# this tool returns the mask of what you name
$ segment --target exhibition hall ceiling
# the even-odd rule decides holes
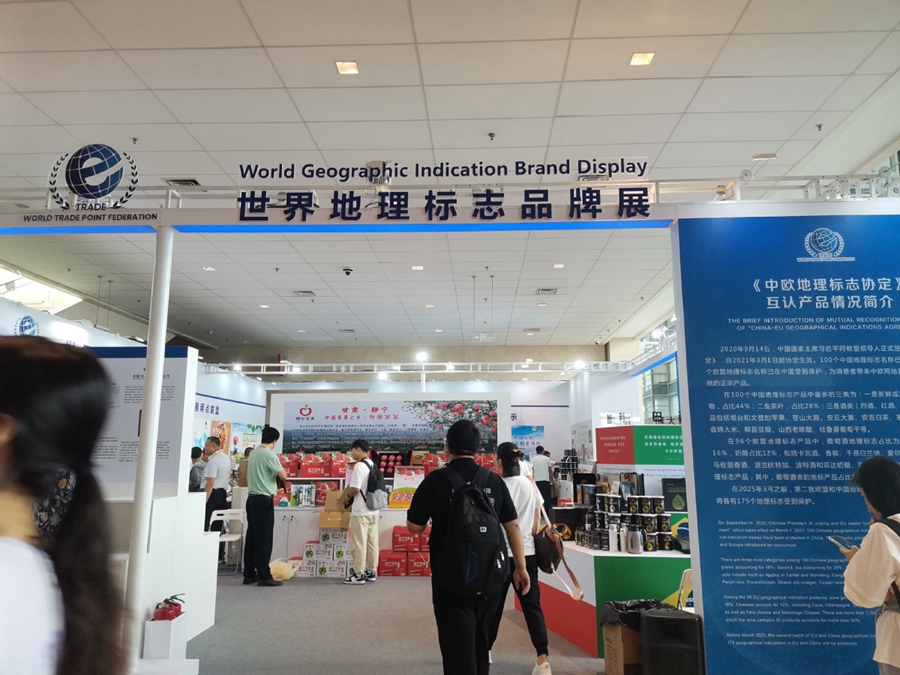
[[[259,187],[272,182],[241,178],[239,165],[297,165],[296,185],[328,190],[347,186],[330,179],[300,179],[299,166],[348,167],[383,160],[409,165],[542,163],[627,157],[646,161],[649,179],[733,179],[750,167],[755,179],[742,191],[742,198],[778,198],[766,178],[866,170],[895,147],[900,131],[900,4],[894,0],[818,0],[814,3],[767,0],[364,0],[99,0],[0,2],[0,191],[36,190],[32,202],[0,196],[0,213],[32,212],[40,206],[50,169],[60,157],[87,143],[105,143],[130,153],[140,170],[142,188],[162,188],[170,179],[196,179],[203,187]],[[305,235],[177,235],[170,329],[219,348],[237,344],[334,346],[475,345],[478,333],[493,333],[495,345],[582,345],[641,336],[674,307],[669,232],[619,229],[579,232]],[[126,312],[146,318],[153,261],[153,236],[108,234],[79,237],[3,237],[0,264],[92,298],[97,296]],[[156,208],[160,197],[140,191],[126,208]],[[337,61],[356,61],[359,75],[339,75]],[[630,66],[633,54],[653,52],[650,66]],[[775,153],[775,159],[752,163],[754,153]],[[212,202],[189,199],[185,207],[211,206]],[[537,296],[538,288],[557,288],[556,295]],[[509,180],[526,183],[544,180],[532,175]],[[397,186],[424,181],[395,179]]]

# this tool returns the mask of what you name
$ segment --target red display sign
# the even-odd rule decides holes
[[[597,460],[598,464],[621,465],[635,465],[635,449],[633,428],[629,426],[622,427],[603,427],[595,429]]]

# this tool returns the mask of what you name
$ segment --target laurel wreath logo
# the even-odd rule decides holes
[[[66,153],[59,158],[53,166],[49,175],[48,186],[50,195],[54,202],[64,210],[68,210],[72,207],[68,200],[60,192],[57,185],[59,171],[70,155],[72,153]],[[122,197],[110,204],[108,208],[115,209],[120,208],[132,198],[136,191],[139,184],[139,173],[136,164],[130,155],[124,152],[121,152],[122,157],[127,161],[131,170],[129,185]]]

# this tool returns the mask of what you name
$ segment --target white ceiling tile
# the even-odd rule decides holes
[[[241,178],[240,166],[245,165],[259,165],[265,167],[276,167],[280,164],[287,165],[294,164],[297,178],[300,179],[302,167],[306,164],[322,165],[321,155],[317,152],[277,151],[254,151],[213,151],[209,153],[227,174],[235,178],[240,185],[272,185],[272,180],[252,180],[248,178]],[[321,180],[313,178],[302,178],[303,183],[334,186],[335,182],[330,179]],[[277,240],[284,240],[279,234]]]
[[[14,91],[12,89],[12,88],[5,84],[4,82],[0,81],[0,93],[5,93]]]
[[[138,2],[109,2],[105,0],[79,0],[73,3],[115,49],[229,47],[258,46],[259,41],[238,0],[192,0],[188,3],[178,0],[142,0]]]
[[[855,110],[886,81],[886,75],[855,75],[848,78],[826,102],[820,107],[824,110]]]
[[[134,151],[133,157],[141,173],[149,175],[208,174],[216,174],[222,171],[218,164],[205,152],[200,151],[176,152],[150,152]]]
[[[431,148],[427,122],[421,121],[402,122],[327,122],[311,123],[307,125],[319,148],[324,149],[402,149]]]
[[[85,125],[67,125],[65,129],[82,143],[102,142],[127,151],[180,151],[201,150],[200,146],[181,124],[115,124],[107,125],[87,124]],[[132,138],[138,138],[137,144],[133,142]]]
[[[706,75],[726,40],[726,36],[694,36],[690,37],[667,37],[574,40],[567,63],[565,80],[659,79],[675,77],[682,78],[698,78]],[[630,61],[633,53],[655,53],[652,63],[648,66],[631,66]]]
[[[186,124],[186,129],[205,149],[213,151],[263,150],[307,150],[314,149],[315,145],[303,123],[274,123],[268,124],[247,123],[243,124]]]
[[[27,94],[27,98],[44,112],[60,124],[133,124],[174,122],[175,120],[163,104],[150,91],[82,92],[37,93]]]
[[[668,143],[663,150],[657,160],[655,166],[660,168],[675,167],[749,166],[751,162],[751,154],[765,152],[775,152],[779,146],[779,142],[712,142],[706,143],[696,142],[694,143]]]
[[[421,79],[415,46],[411,45],[355,46],[337,47],[301,47],[269,48],[268,51],[286,87],[372,87],[421,85]],[[361,72],[357,75],[340,75],[335,66],[335,61],[356,61]]]
[[[657,2],[649,9],[637,11],[631,0],[588,0],[580,4],[574,38],[597,37],[654,36],[729,34],[747,6],[747,0],[681,0],[677,3]]]
[[[785,140],[791,137],[810,116],[809,112],[758,112],[736,113],[704,113],[686,114],[679,123],[671,137],[671,142],[708,141],[764,141]]]
[[[767,76],[790,75],[835,75],[852,73],[885,37],[885,33],[868,32],[864,33],[845,32],[838,38],[832,34],[753,35],[735,35],[729,39],[711,71],[711,76]]]
[[[808,120],[795,133],[790,140],[808,140],[821,141],[830,133],[836,129],[848,117],[850,113],[845,111],[836,111],[832,112],[820,111],[812,114]],[[818,124],[824,125],[821,131],[816,128]]]
[[[309,89],[294,89],[290,92],[304,120],[308,122],[327,121],[406,120],[423,120],[427,118],[424,98],[421,86],[411,87],[365,87]]]
[[[895,31],[888,36],[885,40],[863,63],[857,70],[855,74],[859,75],[866,74],[890,74],[895,72],[900,66],[900,31]],[[892,3],[896,8],[900,9],[900,4],[896,3]]]
[[[713,167],[696,166],[680,167],[660,167],[658,162],[650,171],[649,176],[652,180],[666,180],[673,179],[680,180],[703,179],[707,180],[712,179],[722,180],[737,179],[742,171],[748,167],[749,162],[739,166]],[[684,202],[683,194],[670,194],[662,193],[659,200],[664,203]],[[711,199],[712,192],[708,186],[704,189],[698,189],[698,194],[702,195],[699,199],[704,200]],[[680,161],[681,154],[676,154],[679,160]]]
[[[646,144],[618,145],[563,146],[548,148],[547,161],[551,163],[560,163],[568,159],[570,160],[570,169],[573,174],[586,173],[595,173],[591,165],[579,166],[579,160],[601,160],[615,158],[629,158],[647,162],[651,166],[662,149],[663,143]]]
[[[35,187],[32,182],[24,178],[0,175],[0,189],[16,189],[31,188]]]
[[[544,146],[548,143],[552,124],[552,118],[534,118],[528,119],[453,120],[431,121],[431,133],[435,148],[479,148]],[[494,139],[490,137],[489,133],[495,133]]]
[[[261,40],[266,46],[285,45],[326,45],[389,44],[410,43],[414,41],[406,0],[381,0],[374,2],[367,0],[342,0],[340,7],[316,0],[244,0],[243,4]]]
[[[121,52],[122,57],[151,89],[216,89],[239,88],[276,88],[282,86],[282,81],[263,48],[245,48],[241,49],[183,49],[161,50],[130,50]]]
[[[77,149],[77,141],[62,128],[55,126],[38,126],[26,127],[0,126],[0,147],[6,153],[57,153],[57,160],[60,155]],[[43,171],[44,176],[50,170],[51,164]]]
[[[103,39],[69,2],[32,2],[28,3],[12,3],[0,5],[0,43],[5,51],[58,51],[104,49],[109,46]]]
[[[845,79],[841,76],[814,76],[812,77],[751,77],[729,78],[706,78],[689,107],[688,112],[719,112],[784,111],[817,110]]]
[[[685,110],[699,87],[701,79],[674,79],[672,80],[625,80],[582,82],[567,82],[562,85],[557,115],[564,116],[611,115],[632,114],[679,113]]]
[[[785,2],[781,0],[751,0],[734,32],[739,33],[786,33],[868,31],[876,31],[900,23],[900,4],[891,0],[867,0],[863,3],[856,0],[818,0],[812,5],[801,2]]]
[[[0,78],[20,92],[58,91],[145,89],[144,85],[117,54],[111,51],[82,51],[61,53],[57,52],[7,53],[0,55]]]
[[[559,85],[555,83],[543,84],[510,84],[433,86],[425,87],[429,114],[431,120],[533,117],[552,117],[555,111]]]
[[[41,125],[54,124],[54,121],[45,115],[30,102],[20,94],[9,93],[0,95],[0,125],[6,126],[15,125]]]
[[[773,166],[782,165],[792,165],[798,162],[806,156],[816,145],[818,141],[812,140],[792,140],[783,144],[778,150],[778,155],[777,159],[769,161]]]
[[[472,43],[466,44],[436,44],[418,45],[424,84],[429,85],[454,84],[486,84],[560,81],[563,74],[568,42],[563,40],[548,41]]]
[[[486,3],[479,0],[456,0],[451,8],[441,0],[412,0],[413,15],[418,42],[466,42],[568,38],[571,34],[577,6],[576,0],[555,0],[552,4],[541,0],[492,0]]]
[[[556,146],[601,145],[624,143],[652,143],[665,142],[680,118],[679,114],[662,114],[658,115],[636,115],[557,118],[554,125],[550,144]]]
[[[248,90],[173,90],[156,92],[160,99],[182,123],[292,122],[301,122],[300,117],[286,91],[282,89]]]

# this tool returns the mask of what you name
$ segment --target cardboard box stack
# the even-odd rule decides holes
[[[392,533],[392,551],[380,551],[378,576],[431,576],[430,560],[428,549],[428,538],[430,534],[430,527],[420,534],[413,534],[408,531],[405,526],[395,526]],[[424,550],[422,546],[424,541]]]
[[[350,512],[339,504],[338,497],[342,491],[335,490],[325,494],[325,507],[319,518],[319,539],[306,542],[301,556],[296,557],[302,561],[294,576],[303,577],[337,578],[347,576],[350,564],[349,537]]]

